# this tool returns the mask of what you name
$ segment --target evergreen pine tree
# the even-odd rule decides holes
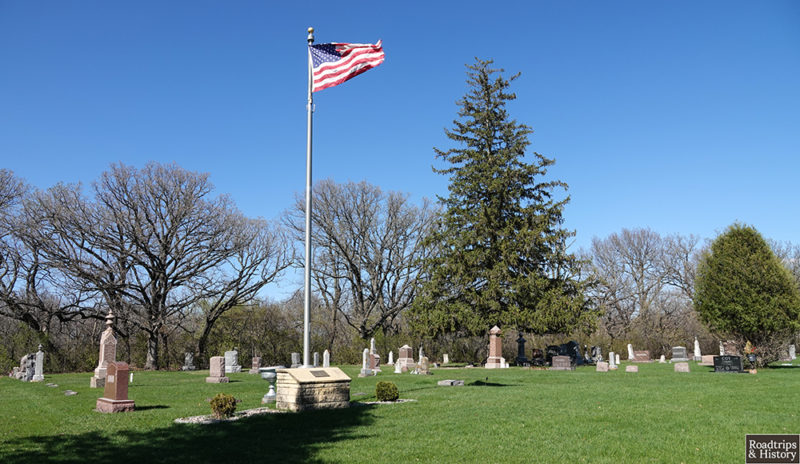
[[[695,286],[694,305],[702,321],[721,336],[735,340],[742,347],[749,341],[754,347],[760,364],[776,360],[791,338],[800,328],[800,294],[789,271],[781,264],[764,239],[754,228],[735,224],[729,228],[714,241],[699,263]]]
[[[417,331],[428,336],[449,333],[483,335],[493,325],[509,326],[536,333],[568,333],[580,325],[591,326],[594,314],[588,307],[582,291],[582,283],[575,278],[578,260],[566,251],[568,239],[574,234],[562,228],[562,211],[568,199],[554,199],[554,190],[568,187],[564,182],[544,179],[548,168],[555,161],[535,152],[528,154],[530,127],[511,119],[505,105],[516,98],[509,88],[518,75],[505,80],[502,69],[491,69],[492,61],[478,60],[468,67],[469,92],[458,102],[460,109],[452,130],[446,130],[446,135],[458,145],[447,150],[435,149],[436,156],[449,166],[433,171],[450,176],[449,197],[439,197],[443,211],[437,226],[429,240],[438,247],[438,253],[425,263],[426,281],[411,311],[411,319]]]

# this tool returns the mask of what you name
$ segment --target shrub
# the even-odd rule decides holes
[[[219,393],[213,397],[210,403],[214,416],[218,419],[220,419],[232,416],[236,408],[236,399],[231,395],[223,393]]]
[[[396,401],[399,397],[399,392],[397,387],[394,383],[390,382],[383,381],[379,381],[376,385],[376,396],[379,401]]]

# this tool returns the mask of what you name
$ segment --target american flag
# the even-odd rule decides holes
[[[309,46],[312,63],[313,85],[313,91],[317,91],[340,84],[382,63],[385,57],[380,40],[375,44],[328,43]]]

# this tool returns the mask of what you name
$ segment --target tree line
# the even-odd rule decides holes
[[[430,355],[447,352],[455,359],[479,363],[485,356],[485,334],[492,325],[528,335],[539,346],[569,337],[620,352],[628,342],[659,355],[698,336],[705,352],[712,352],[721,336],[758,344],[764,359],[775,359],[779,350],[797,333],[800,248],[788,243],[757,246],[759,236],[720,247],[694,236],[662,235],[645,228],[621,231],[593,241],[589,250],[570,251],[573,232],[562,227],[567,183],[549,178],[547,170],[556,160],[530,150],[532,129],[511,117],[506,106],[517,98],[510,88],[517,75],[508,78],[489,61],[477,60],[467,71],[468,92],[459,102],[458,116],[446,134],[454,146],[435,150],[439,173],[449,177],[448,195],[414,204],[404,192],[388,192],[368,183],[321,181],[313,187],[313,350],[330,349],[339,362],[356,362],[366,340],[374,336],[384,352],[406,343],[423,344]],[[140,169],[115,163],[89,187],[61,183],[44,190],[35,189],[7,170],[0,171],[0,368],[6,370],[37,343],[45,344],[52,370],[89,370],[96,361],[100,324],[108,312],[115,314],[121,356],[146,369],[177,368],[185,351],[196,353],[202,366],[207,357],[233,347],[277,364],[286,363],[291,351],[299,351],[302,327],[301,293],[279,302],[264,300],[260,293],[267,284],[280,281],[290,267],[302,267],[305,203],[301,197],[278,218],[270,221],[243,216],[229,196],[216,194],[207,174],[152,162]],[[729,293],[709,284],[724,270],[734,268],[759,277],[737,301],[720,302]],[[763,323],[743,328],[749,316],[741,300],[758,303],[757,295],[780,293],[757,310]],[[736,225],[717,240],[744,228]],[[727,277],[724,285],[736,287],[735,278]],[[505,337],[512,353],[514,337]]]

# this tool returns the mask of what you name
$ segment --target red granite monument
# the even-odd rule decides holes
[[[127,363],[111,361],[107,363],[107,370],[104,389],[104,396],[98,399],[96,405],[96,410],[105,413],[112,413],[133,411],[135,407],[134,401],[128,399],[128,395],[129,367]]]

